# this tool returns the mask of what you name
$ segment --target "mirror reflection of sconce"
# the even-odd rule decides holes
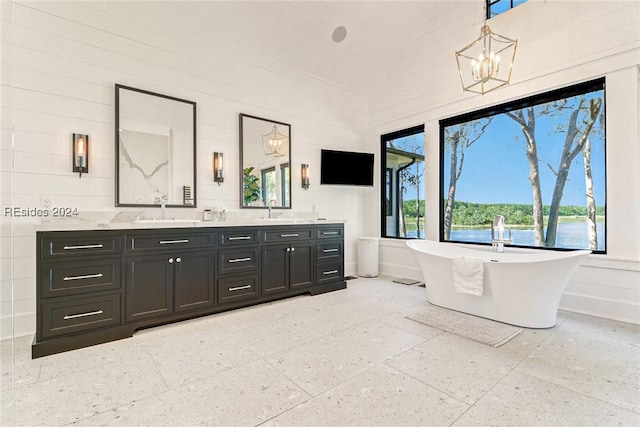
[[[217,182],[219,186],[224,180],[224,172],[223,153],[218,152],[214,152],[213,155],[214,182]]]
[[[73,133],[72,146],[72,155],[73,167],[72,171],[79,173],[79,177],[81,178],[82,173],[88,173],[88,159],[89,139],[89,135]]]
[[[272,130],[270,133],[262,135],[263,144],[264,150],[265,155],[272,155],[277,157],[286,155],[286,148],[288,145],[288,136],[285,135],[279,132],[276,125],[274,125]]]
[[[301,164],[301,174],[302,188],[306,190],[310,187],[309,169],[309,165],[307,164]]]

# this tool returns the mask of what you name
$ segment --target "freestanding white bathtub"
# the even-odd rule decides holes
[[[552,251],[512,248],[506,247],[504,253],[493,252],[490,247],[446,243],[424,240],[411,240],[406,243],[413,251],[422,271],[427,292],[428,301],[435,305],[514,325],[531,328],[549,328],[555,325],[560,298],[571,274],[591,252],[587,250],[565,251]],[[485,259],[483,295],[479,296],[457,293],[454,288],[453,279],[453,259],[461,256]]]

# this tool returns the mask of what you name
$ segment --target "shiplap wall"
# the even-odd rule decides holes
[[[315,205],[321,217],[346,220],[345,273],[354,273],[356,238],[366,233],[366,201],[377,191],[372,188],[319,186],[320,148],[328,148],[364,151],[370,148],[368,99],[363,95],[302,72],[282,66],[270,58],[246,51],[231,37],[225,37],[225,25],[216,25],[212,36],[206,29],[182,25],[177,19],[187,20],[190,13],[174,14],[175,9],[159,3],[135,2],[3,2],[2,19],[2,206],[41,207],[42,198],[51,198],[55,206],[77,207],[79,212],[116,211],[114,207],[114,84],[118,83],[197,102],[197,172],[198,212],[207,207],[226,206],[230,215],[247,215],[246,211],[239,212],[239,184],[238,113],[245,113],[288,123],[292,125],[292,185],[293,215],[298,212],[311,213]],[[35,218],[9,218],[2,216],[0,288],[1,337],[29,334],[35,331]],[[80,178],[71,171],[71,135],[75,132],[90,134],[90,172]],[[220,187],[212,181],[212,154],[215,150],[225,153],[225,182]],[[309,163],[311,170],[311,188],[305,192],[300,185],[300,163]],[[11,148],[10,127],[15,126],[15,147]],[[194,214],[183,209],[170,214]],[[257,217],[265,212],[251,211]]]
[[[640,140],[638,66],[640,62],[640,3],[636,1],[567,2],[567,1],[530,1],[489,21],[488,25],[497,33],[519,39],[511,85],[482,96],[462,93],[452,49],[407,59],[385,86],[372,96],[372,126],[376,135],[424,123],[426,131],[426,230],[428,239],[438,240],[439,220],[439,133],[438,120],[477,109],[599,77],[606,76],[607,157],[607,255],[594,255],[573,276],[561,301],[561,308],[640,324]],[[381,244],[380,272],[421,279],[422,275],[410,252],[400,241],[384,240]],[[482,21],[482,2],[474,2],[460,12],[454,46],[461,48],[478,36]]]

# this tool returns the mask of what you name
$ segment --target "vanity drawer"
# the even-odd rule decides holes
[[[76,261],[49,263],[43,262],[40,266],[40,281],[43,298],[72,295],[91,292],[97,292],[120,289],[120,258],[96,258],[85,261]]]
[[[316,267],[316,284],[319,285],[326,283],[340,280],[344,280],[343,269],[343,263],[332,263],[330,264],[326,264],[320,265]]]
[[[218,303],[222,304],[254,298],[258,296],[258,273],[250,274],[219,278],[217,281]]]
[[[42,306],[42,338],[48,338],[96,329],[119,324],[121,316],[120,303],[120,293],[103,296],[63,301],[51,303],[44,303]]]
[[[324,241],[316,243],[316,254],[317,262],[321,263],[330,262],[341,262],[343,255],[343,240],[335,240],[333,241]]]
[[[226,248],[218,251],[218,273],[221,275],[225,274],[252,271],[257,271],[259,255],[259,250],[257,246],[249,248],[230,249]]]
[[[50,236],[40,237],[41,258],[68,257],[72,256],[74,257],[86,255],[106,255],[117,254],[121,252],[121,237],[116,235],[103,234],[98,232],[92,231],[90,235],[67,235],[58,237]]]
[[[244,245],[255,244],[259,241],[259,229],[250,229],[248,230],[223,230],[218,233],[219,236],[218,241],[220,246]]]
[[[344,228],[342,225],[337,225],[333,226],[324,226],[316,228],[316,239],[339,239],[343,238],[343,234]]]
[[[280,243],[292,241],[307,240],[313,239],[313,229],[309,228],[295,228],[287,229],[279,228],[281,229],[269,230],[263,230],[263,243]]]
[[[132,253],[136,253],[154,251],[159,251],[180,250],[213,246],[213,240],[210,234],[206,233],[194,233],[188,232],[176,233],[148,234],[141,235],[131,234],[126,236],[126,242],[127,252]]]

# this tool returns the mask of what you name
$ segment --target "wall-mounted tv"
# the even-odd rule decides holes
[[[328,150],[323,149],[321,152],[321,161],[320,184],[337,185],[373,186],[374,178],[374,154],[370,153],[355,152]]]

